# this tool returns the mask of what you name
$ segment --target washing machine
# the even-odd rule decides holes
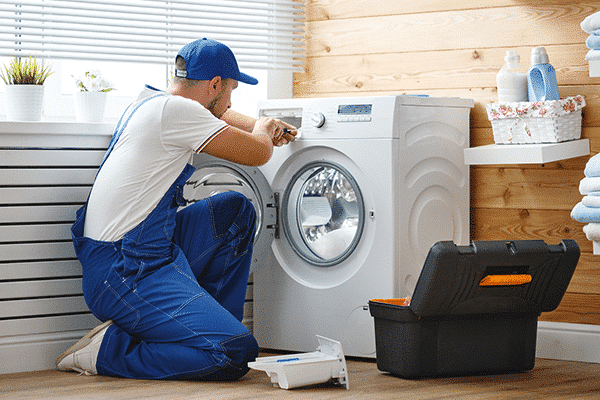
[[[201,154],[193,161],[198,170],[185,187],[197,198],[225,190],[235,190],[246,194],[255,205],[259,219],[253,261],[253,329],[260,346],[264,348],[291,351],[314,351],[317,334],[342,342],[346,356],[375,357],[374,325],[368,309],[368,300],[376,298],[406,297],[411,295],[430,246],[440,240],[452,240],[459,244],[469,244],[469,167],[464,164],[463,151],[469,144],[469,112],[473,105],[472,99],[396,96],[271,100],[258,103],[258,115],[281,119],[299,128],[299,136],[295,142],[274,150],[272,160],[258,168],[243,167]]]

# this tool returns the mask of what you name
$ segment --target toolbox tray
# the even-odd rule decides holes
[[[398,299],[374,299],[369,302],[369,308],[375,322],[377,364],[379,370],[409,378],[432,376],[485,374],[531,370],[534,366],[537,329],[537,319],[542,312],[552,311],[558,307],[570,282],[581,253],[576,242],[569,239],[555,245],[549,245],[540,240],[504,241],[474,241],[470,246],[458,246],[450,241],[438,242],[432,246],[427,257],[409,306],[398,305]]]

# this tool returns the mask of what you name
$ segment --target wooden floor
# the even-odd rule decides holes
[[[236,382],[219,383],[152,381],[121,379],[96,376],[87,376],[69,372],[49,371],[0,375],[0,399],[74,399],[216,399],[231,400],[238,399],[374,399],[399,399],[404,398],[413,400],[442,399],[454,400],[473,399],[600,399],[600,365],[584,363],[537,359],[534,370],[524,373],[488,376],[410,380],[401,379],[378,371],[375,362],[348,358],[350,389],[330,383],[288,390],[272,386],[265,372],[251,370],[243,379]]]

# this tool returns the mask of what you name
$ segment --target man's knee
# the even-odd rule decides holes
[[[258,356],[259,349],[257,341],[249,331],[246,335],[240,336],[223,341],[219,344],[229,361],[225,365],[210,373],[201,377],[202,380],[229,381],[237,380],[245,375],[249,370],[248,363],[254,361]]]
[[[247,334],[240,336],[221,342],[221,346],[229,359],[231,360],[232,364],[240,366],[245,365],[249,362],[254,361],[258,355],[259,347],[255,338],[249,331]]]
[[[246,227],[255,225],[256,213],[253,205],[243,194],[236,192],[227,192],[206,198],[210,205],[215,234],[218,237],[226,233],[232,224],[236,223],[240,227]]]

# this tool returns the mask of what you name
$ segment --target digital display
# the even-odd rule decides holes
[[[358,105],[339,105],[338,110],[338,114],[351,115],[366,115],[371,114],[372,104],[366,104]]]

